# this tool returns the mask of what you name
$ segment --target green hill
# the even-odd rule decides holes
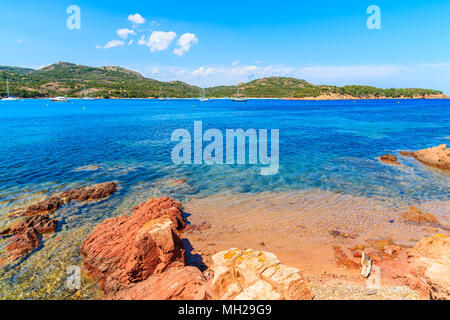
[[[35,70],[29,68],[25,68],[6,66],[0,66],[0,72],[9,72],[19,74],[27,74]]]
[[[202,89],[180,81],[164,82],[146,78],[137,72],[117,66],[91,67],[64,62],[60,62],[37,70],[15,67],[0,67],[0,96],[6,96],[6,86],[1,84],[9,80],[11,95],[26,98],[52,97],[57,96],[82,97],[84,88],[86,85],[88,95],[92,97],[111,98],[149,98],[161,96],[165,97],[182,98],[199,97],[202,93]],[[382,89],[366,86],[349,86],[341,87],[321,85],[323,86],[316,86],[304,80],[285,77],[268,77],[241,84],[237,86],[218,86],[205,89],[206,97],[234,97],[239,91],[239,96],[259,98],[309,98],[326,99],[373,98],[425,97],[443,95],[440,91],[425,89]]]
[[[62,62],[48,66],[38,70],[31,70],[25,74],[16,72],[12,69],[0,69],[0,81],[4,82],[7,78],[10,83],[10,88],[11,94],[19,97],[30,98],[51,97],[56,96],[79,97],[83,96],[84,86],[86,86],[88,95],[92,97],[113,98],[121,98],[125,97],[140,98],[148,98],[161,96],[178,98],[191,96],[191,91],[194,96],[199,96],[201,92],[201,88],[189,85],[180,81],[174,82],[163,82],[145,78],[137,72],[120,67],[114,66],[98,67],[91,67]],[[0,96],[4,96],[6,90],[5,86],[0,86]]]

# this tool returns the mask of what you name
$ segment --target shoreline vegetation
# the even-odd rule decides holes
[[[10,85],[10,94],[17,97],[35,99],[62,96],[70,98],[81,98],[85,96],[84,87],[88,97],[103,99],[144,99],[171,98],[177,99],[198,98],[204,94],[206,98],[215,98],[236,97],[237,86],[218,86],[203,89],[180,81],[163,82],[143,77],[137,72],[116,66],[96,67],[90,67],[64,62],[57,63],[37,70],[16,67],[0,66],[0,83],[8,80]],[[416,88],[394,89],[382,89],[369,86],[355,85],[340,87],[328,85],[314,85],[304,80],[284,77],[270,77],[255,80],[239,85],[239,97],[244,97],[250,99],[318,100],[406,99],[450,99],[442,91]],[[0,85],[0,97],[6,97],[6,85]]]

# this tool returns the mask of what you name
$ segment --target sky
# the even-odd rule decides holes
[[[268,76],[287,76],[304,79],[312,83],[338,85],[361,84],[386,88],[415,87],[438,89],[450,94],[450,1],[432,0],[375,0],[321,1],[285,0],[169,1],[139,0],[135,1],[65,0],[17,0],[2,2],[0,13],[0,65],[38,68],[61,61],[93,66],[117,65],[135,70],[150,78],[166,81],[179,80],[204,87],[234,84]],[[369,5],[379,7],[379,16],[376,11],[368,11]],[[79,17],[76,11],[67,9],[79,8]]]

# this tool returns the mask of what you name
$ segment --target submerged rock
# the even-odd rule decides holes
[[[419,150],[420,151],[411,152],[405,151],[401,152],[402,155],[416,158],[419,161],[427,165],[438,168],[443,169],[450,170],[450,150],[445,143],[439,146],[427,149]]]
[[[348,257],[341,247],[335,246],[333,248],[335,255],[335,260],[336,266],[343,267],[345,267],[349,269],[359,269],[360,265]]]
[[[28,215],[35,215],[46,214],[51,213],[55,211],[64,204],[64,200],[58,197],[52,197],[32,205],[26,209],[25,214]]]
[[[393,164],[401,164],[398,161],[397,157],[393,155],[389,154],[387,154],[380,157],[380,159],[381,161]]]
[[[103,288],[106,294],[132,287],[136,283],[144,281],[152,275],[161,273],[173,264],[185,266],[185,250],[178,232],[185,224],[181,209],[181,205],[170,198],[151,199],[136,207],[131,217],[123,216],[109,219],[96,227],[94,231],[85,241],[81,249],[84,258],[84,265],[97,279],[103,281]]]
[[[308,285],[300,273],[300,270],[286,266],[280,263],[276,256],[271,253],[249,249],[245,250],[233,249],[220,252],[212,256],[213,264],[211,268],[214,272],[214,277],[211,283],[213,298],[221,300],[306,300],[314,299]]]
[[[40,245],[39,234],[43,234],[55,232],[58,226],[58,222],[46,216],[40,216],[36,216],[28,217],[23,221],[4,230],[0,234],[2,236],[8,236],[13,235],[7,248],[7,249],[11,255],[18,256],[31,252]]]
[[[7,247],[8,252],[15,256],[20,256],[30,252],[37,248],[39,245],[39,236],[35,229],[31,228],[27,228],[26,230],[13,236],[10,243]]]
[[[66,191],[60,194],[59,197],[63,199],[68,203],[72,201],[84,201],[97,200],[109,197],[110,196],[117,191],[117,187],[116,183],[112,182],[108,182],[106,183],[102,183],[91,187],[87,187]]]
[[[411,207],[408,211],[402,213],[402,217],[407,220],[416,224],[420,225],[429,223],[438,225],[439,223],[437,219],[431,214],[422,212],[421,210],[415,207]]]

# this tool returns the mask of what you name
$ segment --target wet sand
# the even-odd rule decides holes
[[[377,240],[386,240],[403,247],[411,247],[422,238],[436,233],[449,234],[450,220],[450,201],[436,201],[417,204],[419,208],[436,216],[442,226],[432,225],[417,225],[403,219],[401,215],[408,207],[394,207],[392,202],[341,194],[315,189],[279,193],[267,192],[252,194],[225,194],[199,199],[195,199],[183,204],[185,212],[189,215],[188,219],[194,226],[206,222],[212,225],[210,229],[193,231],[185,235],[194,249],[193,254],[200,254],[207,266],[210,262],[210,257],[216,252],[232,248],[251,248],[273,252],[284,264],[299,268],[308,277],[316,283],[329,283],[341,279],[363,285],[366,280],[360,276],[360,269],[349,269],[336,265],[333,247],[337,246],[342,247],[347,254],[351,255],[350,249],[363,244],[369,251],[377,249]],[[346,236],[336,236],[329,233],[334,230],[339,231]]]

